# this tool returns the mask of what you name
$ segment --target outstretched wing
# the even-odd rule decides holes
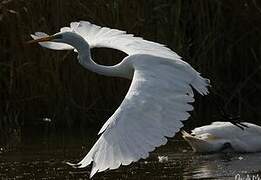
[[[83,160],[76,164],[77,167],[85,167],[93,162],[91,177],[97,172],[103,171],[107,169],[115,169],[121,165],[127,165],[140,159],[148,157],[150,152],[157,147],[166,143],[168,137],[173,137],[180,129],[183,125],[182,121],[188,119],[190,115],[187,111],[192,111],[193,107],[190,103],[194,102],[192,86],[196,88],[203,95],[208,93],[207,87],[209,82],[200,76],[196,71],[186,64],[175,63],[171,61],[160,61],[158,57],[151,57],[146,55],[142,57],[150,57],[150,61],[146,59],[137,61],[133,65],[135,70],[133,80],[128,92],[125,98],[119,107],[115,112],[103,126],[99,133],[101,135],[95,144]]]
[[[173,59],[180,59],[180,56],[179,56],[164,45],[150,41],[145,40],[140,37],[134,37],[132,34],[128,34],[124,31],[103,27],[98,26],[86,21],[82,21],[78,22],[72,22],[69,27],[64,27],[59,30],[62,32],[67,31],[71,31],[75,32],[79,34],[87,41],[91,48],[96,47],[103,47],[116,49],[124,52],[129,55],[140,54],[148,54]],[[74,48],[64,43],[46,42],[40,42],[41,45],[46,48],[57,50],[69,50]],[[41,38],[47,36],[47,34],[40,32],[38,32],[31,36],[35,39]]]

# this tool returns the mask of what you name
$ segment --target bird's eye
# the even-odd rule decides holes
[[[62,34],[56,34],[58,35],[54,35],[55,39],[62,39]]]

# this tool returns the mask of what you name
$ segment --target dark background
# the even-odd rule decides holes
[[[180,55],[205,77],[211,79],[212,89],[218,102],[227,112],[241,116],[241,120],[261,124],[260,100],[261,94],[261,74],[260,70],[261,42],[261,2],[257,0],[156,0],[65,0],[2,0],[0,4],[0,128],[0,143],[5,146],[20,143],[30,143],[35,140],[50,138],[61,140],[68,138],[84,140],[85,136],[91,132],[97,133],[102,124],[106,121],[119,105],[127,92],[130,82],[127,80],[118,78],[104,77],[88,71],[77,62],[76,54],[72,52],[60,52],[44,49],[37,45],[27,47],[24,42],[31,39],[30,34],[40,30],[52,34],[58,32],[61,27],[68,26],[70,22],[82,20],[86,20],[98,25],[120,29],[144,38],[150,40],[165,44]],[[185,127],[189,129],[215,121],[220,119],[219,111],[211,96],[203,97],[198,97],[194,104],[195,110]],[[125,55],[115,50],[105,49],[94,49],[92,52],[93,58],[96,62],[107,65],[119,63]],[[50,118],[51,122],[43,120]]]

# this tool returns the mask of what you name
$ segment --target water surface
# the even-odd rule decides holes
[[[261,153],[241,154],[234,153],[222,154],[224,153],[203,155],[193,153],[188,145],[183,141],[170,140],[168,144],[151,153],[149,158],[132,164],[128,166],[124,166],[116,170],[108,171],[95,175],[93,179],[146,179],[235,179],[235,175],[242,178],[249,176],[257,176],[261,177]],[[65,148],[51,148],[47,146],[43,146],[35,145],[22,147],[18,150],[11,152],[0,153],[0,179],[8,179],[12,180],[27,179],[82,179],[89,179],[90,168],[79,169],[75,169],[65,164],[66,161],[75,162],[79,161],[87,152],[90,147],[86,147],[80,144],[63,147]],[[158,156],[168,156],[168,161],[159,163]]]

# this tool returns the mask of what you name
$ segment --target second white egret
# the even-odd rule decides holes
[[[230,122],[213,122],[212,124],[200,127],[193,129],[191,134],[190,134],[182,130],[183,137],[190,145],[195,152],[209,153],[226,151],[241,152],[247,153],[248,152],[261,152],[261,127],[257,125],[250,123],[244,122],[240,123],[248,127],[243,130],[239,128]]]

